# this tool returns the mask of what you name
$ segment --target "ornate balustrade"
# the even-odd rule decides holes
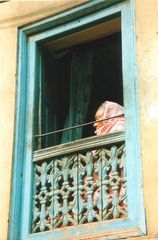
[[[40,232],[68,226],[108,220],[127,217],[127,205],[126,182],[125,157],[125,149],[124,132],[110,134],[105,136],[97,137],[96,136],[49,148],[41,150],[35,151],[33,160],[34,162],[34,186],[33,209],[32,232]]]

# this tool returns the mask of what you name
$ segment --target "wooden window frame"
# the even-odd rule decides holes
[[[51,231],[35,234],[30,234],[32,215],[31,211],[32,207],[32,192],[33,170],[32,164],[33,150],[33,134],[34,110],[36,106],[36,101],[35,90],[38,78],[38,68],[40,57],[37,45],[46,41],[52,38],[56,39],[62,36],[70,34],[75,31],[79,31],[84,28],[94,25],[101,21],[109,19],[117,14],[121,15],[122,45],[123,84],[126,125],[125,139],[126,143],[127,172],[128,182],[128,208],[129,214],[128,219],[124,220],[119,219],[115,222],[111,221],[101,223],[96,234],[89,236],[74,238],[77,239],[92,239],[98,236],[97,239],[106,239],[138,236],[146,234],[145,215],[143,200],[142,179],[142,168],[140,156],[140,140],[138,90],[135,48],[135,44],[136,38],[134,28],[134,0],[125,0],[127,1],[115,0],[111,1],[107,0],[95,0],[75,8],[71,9],[52,17],[46,19],[25,27],[19,28],[18,57],[17,97],[16,104],[16,115],[15,130],[13,164],[12,173],[13,171],[12,185],[10,218],[9,239],[12,240],[40,240],[44,239],[48,240],[53,238],[57,239],[61,239],[61,235],[55,237]],[[73,235],[69,235],[67,239],[72,239]]]

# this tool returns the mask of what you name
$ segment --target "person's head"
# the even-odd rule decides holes
[[[109,123],[110,121],[112,124],[112,118],[113,120],[114,118],[116,123],[116,118],[115,117],[119,116],[124,114],[124,108],[120,105],[114,102],[106,101],[105,102],[101,104],[101,105],[98,109],[95,115],[95,119],[96,121],[99,120],[108,119],[103,121],[97,122],[94,123],[94,127],[96,128],[96,132],[95,130],[96,135],[101,135],[107,133],[108,133],[106,127]]]

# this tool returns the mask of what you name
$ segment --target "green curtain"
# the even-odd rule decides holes
[[[71,74],[70,81],[70,89],[69,110],[68,115],[65,124],[64,128],[65,128],[85,123],[86,119],[87,111],[90,99],[91,93],[92,71],[93,59],[93,55],[91,51],[89,50],[79,50],[74,52],[73,51],[70,69]],[[82,127],[72,130],[64,131],[62,135],[61,143],[64,143],[79,139],[82,137],[83,128]]]

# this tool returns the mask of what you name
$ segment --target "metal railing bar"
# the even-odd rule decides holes
[[[112,119],[118,117],[124,116],[124,114],[119,114],[121,115],[117,115],[113,117],[101,119],[101,120],[92,121],[87,123],[81,124],[66,128],[61,129],[46,133],[40,134],[33,136],[36,138],[47,136],[55,134],[66,131],[71,130],[82,127],[90,125],[96,123],[101,122],[103,121]]]

